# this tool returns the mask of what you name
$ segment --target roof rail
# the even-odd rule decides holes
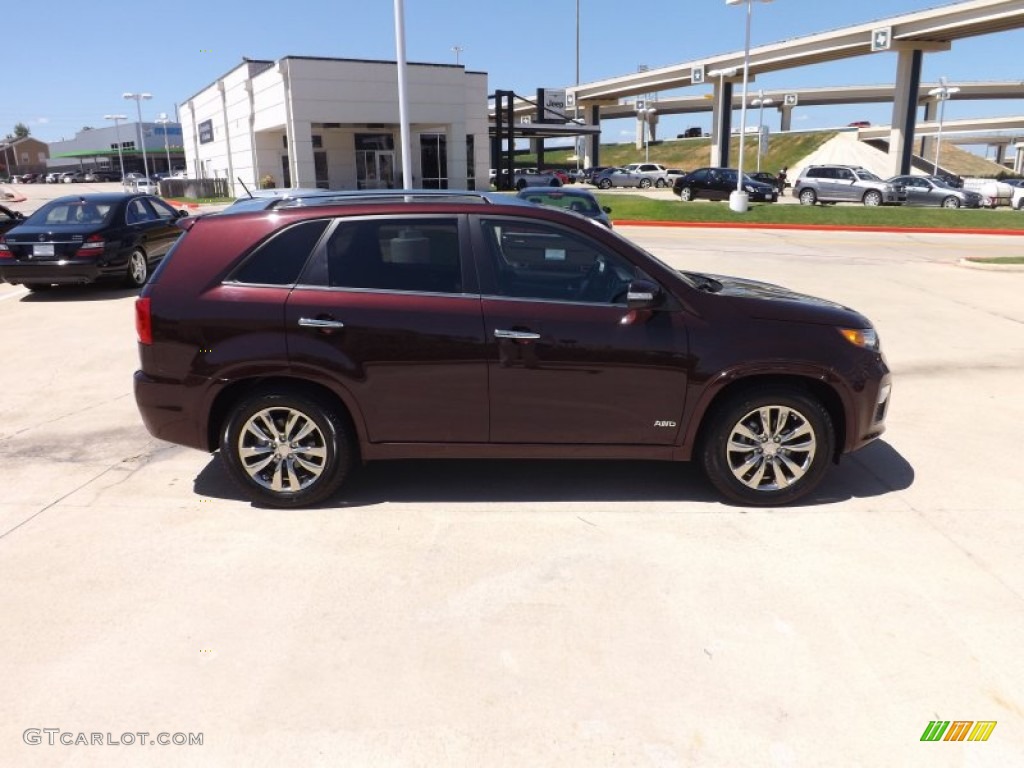
[[[495,197],[494,193],[470,190],[438,190],[411,189],[407,190],[358,190],[326,191],[322,193],[305,195],[282,199],[276,208],[287,208],[362,203],[383,203],[406,202],[426,203],[435,202],[469,202],[493,204],[507,202],[508,198],[504,196]]]

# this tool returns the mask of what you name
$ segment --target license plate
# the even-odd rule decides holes
[[[51,257],[55,255],[54,245],[50,242],[45,244],[37,244],[33,245],[32,255],[37,258],[42,257]]]

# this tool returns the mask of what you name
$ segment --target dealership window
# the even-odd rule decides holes
[[[467,176],[467,184],[466,188],[469,190],[475,190],[475,148],[474,135],[467,133],[466,140]]]
[[[422,185],[424,189],[448,189],[446,135],[438,133],[426,133],[420,135],[420,144]]]

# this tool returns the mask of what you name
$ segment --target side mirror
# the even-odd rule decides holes
[[[661,303],[663,296],[661,286],[646,280],[634,280],[629,283],[627,294],[627,307],[632,310],[652,309]]]
[[[189,216],[189,212],[186,210],[177,210],[177,218],[183,218]]]
[[[23,221],[26,219],[26,215],[24,213],[20,212],[14,212],[13,215],[14,219],[18,221]]]
[[[601,209],[604,213],[609,214],[611,214],[612,210],[610,206],[603,206]]]

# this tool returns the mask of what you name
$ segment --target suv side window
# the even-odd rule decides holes
[[[328,284],[332,287],[439,293],[462,293],[462,268],[457,219],[387,219],[378,220],[340,221],[327,243]]]
[[[328,220],[313,220],[300,223],[282,230],[261,245],[227,278],[226,282],[268,285],[290,285],[295,284],[303,267],[327,226]]]
[[[835,177],[840,180],[845,181],[855,181],[855,176],[851,170],[843,168],[838,169],[834,169]]]
[[[709,172],[707,169],[701,169],[694,172],[690,175],[690,181],[697,183],[703,183],[708,180]]]
[[[509,219],[505,220],[482,220],[481,225],[493,267],[496,293],[501,296],[530,299],[615,304],[624,304],[628,282],[638,278],[649,279],[638,268],[583,236],[542,222]]]

